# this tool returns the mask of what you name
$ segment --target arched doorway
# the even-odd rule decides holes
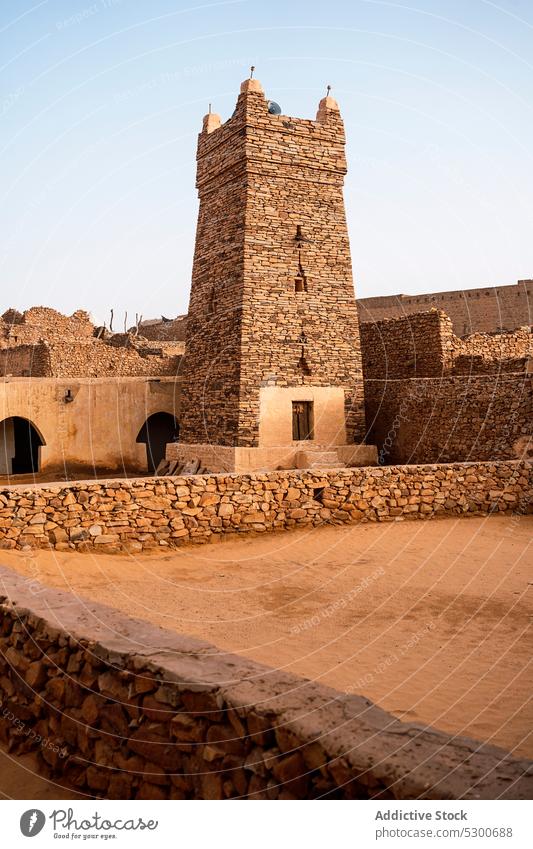
[[[159,412],[149,416],[139,433],[136,440],[137,443],[146,443],[148,470],[151,473],[155,472],[159,464],[166,454],[166,444],[177,441],[179,437],[179,424],[177,420],[173,415],[163,412]]]
[[[21,417],[11,417],[0,422],[0,474],[11,475],[34,473],[39,471],[40,454],[39,450],[41,446],[46,444],[35,427],[29,420]]]

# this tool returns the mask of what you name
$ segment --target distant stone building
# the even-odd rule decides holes
[[[124,472],[154,471],[165,454],[166,447],[179,433],[179,371],[183,343],[178,341],[150,341],[136,333],[114,334],[95,328],[87,313],[80,310],[69,317],[46,307],[34,307],[22,313],[10,308],[0,318],[0,476],[43,473],[47,475],[89,477],[115,471]]]
[[[424,294],[380,296],[358,299],[357,303],[360,322],[374,322],[390,318],[396,318],[425,311],[433,307],[444,311],[451,319],[454,333],[461,337],[477,332],[486,333],[495,333],[533,325],[533,280],[519,280],[516,285],[489,287]]]
[[[197,179],[200,203],[183,369],[180,450],[184,456],[200,451],[204,464],[212,468],[249,468],[299,464],[295,455],[301,449],[308,456],[316,446],[333,452],[327,461],[354,459],[354,444],[364,441],[365,425],[360,341],[343,192],[346,169],[344,127],[336,101],[329,96],[321,100],[315,121],[273,114],[259,81],[250,78],[243,83],[234,114],[223,126],[217,114],[206,115],[198,142]]]
[[[180,315],[173,319],[163,317],[156,319],[141,320],[139,324],[134,327],[130,328],[130,332],[137,332],[146,339],[153,341],[184,341],[186,328],[187,315]]]

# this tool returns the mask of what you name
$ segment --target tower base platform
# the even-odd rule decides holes
[[[192,474],[204,471],[215,473],[237,473],[266,472],[278,469],[335,468],[366,466],[374,466],[378,464],[377,449],[376,445],[352,444],[327,446],[313,445],[306,441],[295,443],[289,446],[249,447],[234,447],[212,444],[198,444],[172,443],[167,445],[166,458],[169,464],[166,474],[188,473]]]

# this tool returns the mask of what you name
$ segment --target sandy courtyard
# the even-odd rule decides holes
[[[258,537],[144,556],[1,552],[0,562],[43,582],[119,608],[131,615],[208,640],[221,647],[344,690],[364,694],[400,718],[430,724],[451,732],[490,741],[518,754],[533,757],[532,650],[533,517],[495,517],[324,528]]]

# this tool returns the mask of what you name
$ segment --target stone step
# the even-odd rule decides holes
[[[310,468],[345,468],[345,464],[340,461],[336,450],[329,450],[315,451],[309,450],[304,453],[304,458],[300,458],[305,462],[305,467]]]

